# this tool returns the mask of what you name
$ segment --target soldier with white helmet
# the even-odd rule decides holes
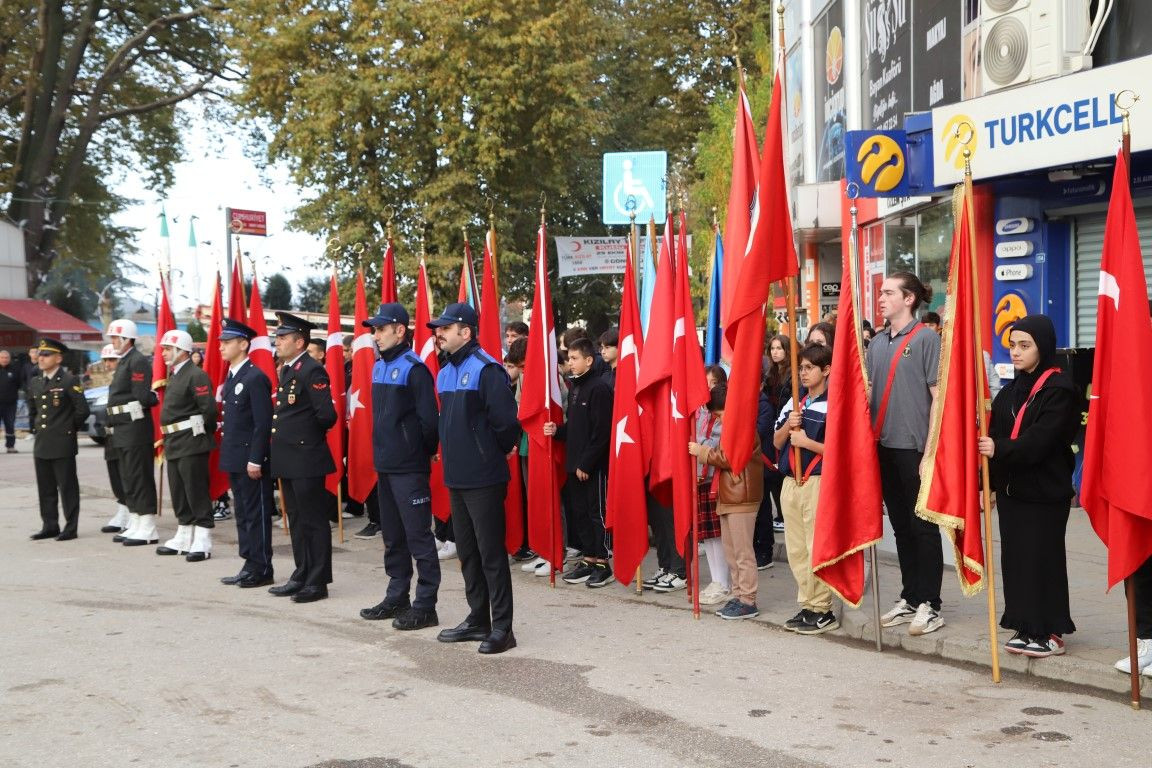
[[[153,466],[153,438],[154,426],[152,410],[159,400],[151,388],[152,367],[150,362],[135,346],[138,333],[135,323],[125,318],[110,323],[106,334],[120,359],[109,387],[107,412],[109,441],[117,455],[123,490],[130,515],[128,529],[112,539],[127,546],[137,546],[158,542],[156,526],[157,498]]]
[[[188,563],[209,560],[212,551],[211,530],[214,526],[212,503],[209,492],[209,455],[214,446],[217,410],[212,382],[204,371],[190,361],[193,345],[190,335],[186,331],[174,330],[165,333],[159,342],[160,350],[169,369],[160,418],[172,503],[178,523],[177,534],[155,550],[160,555],[184,554]]]
[[[116,511],[108,523],[101,528],[101,533],[108,533],[119,534],[127,530],[131,520],[120,472],[118,449],[113,447],[110,436],[105,438],[104,449],[104,456],[109,477],[110,487],[117,503]],[[106,371],[115,373],[120,357],[113,344],[105,344],[101,351],[101,359]]]

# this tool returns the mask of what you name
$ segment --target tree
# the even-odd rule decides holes
[[[206,342],[208,339],[207,331],[201,323],[195,319],[191,319],[186,326],[186,330],[189,334],[193,342]]]
[[[0,3],[0,131],[7,139],[0,150],[0,195],[9,217],[24,233],[29,295],[34,295],[60,258],[87,263],[106,277],[115,275],[115,261],[129,249],[124,240],[133,233],[109,224],[109,217],[127,202],[110,193],[108,182],[127,168],[140,168],[150,189],[160,189],[170,182],[172,165],[180,158],[181,144],[174,105],[208,91],[217,80],[230,77],[218,19],[224,4],[182,2],[178,0],[37,0],[31,3]]]
[[[311,277],[299,285],[296,294],[296,308],[302,311],[323,313],[328,312],[330,283],[328,278]]]
[[[291,286],[286,277],[280,273],[276,273],[264,279],[264,288],[262,294],[262,305],[270,309],[288,309],[292,307],[292,291]]]

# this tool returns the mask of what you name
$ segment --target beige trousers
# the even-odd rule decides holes
[[[817,613],[825,613],[832,609],[833,594],[826,585],[813,575],[811,558],[814,536],[814,527],[821,477],[815,474],[802,485],[797,485],[794,477],[788,476],[784,480],[781,496],[781,503],[785,529],[785,540],[788,562],[797,584],[797,601],[801,607]]]
[[[753,605],[757,602],[758,574],[753,543],[756,518],[756,512],[732,512],[719,515],[721,526],[721,537],[730,573],[731,595],[746,604]]]

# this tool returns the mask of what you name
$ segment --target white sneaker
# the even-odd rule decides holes
[[[701,591],[699,600],[702,605],[713,605],[722,603],[727,601],[731,593],[729,589],[716,582],[711,582],[705,589]]]
[[[540,558],[540,562],[535,567],[533,572],[536,577],[548,577],[552,569],[550,563],[542,558]]]
[[[546,560],[542,557],[538,556],[532,560],[525,563],[520,566],[521,571],[527,573],[532,573],[541,565],[546,563]]]
[[[455,542],[450,541],[446,541],[438,551],[438,560],[445,560],[452,559],[457,557],[457,548]]]
[[[899,599],[891,610],[881,616],[881,626],[886,627],[892,627],[911,622],[916,615],[917,610],[910,605],[905,599]]]
[[[685,589],[687,585],[687,581],[674,573],[668,573],[652,588],[657,592],[667,593]]]
[[[945,623],[943,619],[935,609],[933,609],[929,603],[921,603],[917,609],[909,627],[908,634],[914,636],[918,636],[931,633],[943,627]]]
[[[1137,639],[1137,659],[1138,667],[1142,674],[1152,677],[1152,639]],[[1130,657],[1125,657],[1115,663],[1114,667],[1119,671],[1126,674],[1130,674]]]

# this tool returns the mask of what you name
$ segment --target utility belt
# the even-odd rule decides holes
[[[168,435],[190,429],[192,430],[193,435],[200,435],[205,434],[205,421],[203,415],[195,415],[185,420],[167,425],[161,425],[161,434]]]
[[[122,404],[108,407],[107,411],[109,415],[129,414],[131,420],[136,421],[144,418],[144,408],[139,401],[132,401]]]

